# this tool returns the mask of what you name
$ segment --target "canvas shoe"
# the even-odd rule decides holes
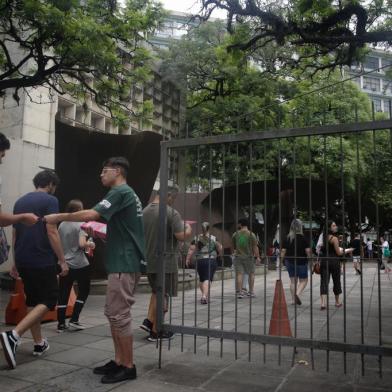
[[[151,333],[153,325],[153,323],[149,320],[146,318],[139,327],[143,330],[149,333]]]
[[[11,369],[13,369],[16,367],[16,363],[15,356],[17,347],[19,344],[18,339],[17,339],[13,336],[12,331],[6,331],[1,333],[0,338],[3,349],[4,354],[8,364]]]
[[[57,332],[60,333],[61,333],[69,329],[69,327],[64,323],[59,323],[57,327]]]
[[[69,324],[69,328],[75,331],[77,331],[84,330],[86,327],[78,321],[74,321],[70,320],[68,326]]]
[[[158,340],[167,341],[173,339],[174,335],[174,333],[172,332],[167,332],[163,333],[160,335],[156,333],[152,332],[151,332],[150,336],[146,339],[150,342],[157,342]]]
[[[33,355],[35,356],[39,356],[43,355],[46,351],[48,351],[50,347],[48,342],[47,339],[43,339],[43,343],[42,345],[38,344],[34,345]]]

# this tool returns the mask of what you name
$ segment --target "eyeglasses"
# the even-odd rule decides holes
[[[117,168],[105,168],[103,169],[102,169],[101,173],[104,174],[109,171],[118,170]]]

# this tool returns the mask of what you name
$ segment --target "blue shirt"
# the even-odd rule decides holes
[[[55,265],[57,261],[55,254],[50,244],[48,237],[45,223],[41,221],[32,226],[26,226],[20,223],[13,225],[16,231],[15,254],[15,261],[16,267],[41,268]],[[40,217],[44,217],[45,215],[59,212],[59,206],[57,198],[44,192],[30,192],[17,200],[14,206],[14,214],[25,213],[33,213]]]

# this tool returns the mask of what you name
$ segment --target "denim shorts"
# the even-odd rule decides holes
[[[290,278],[294,277],[298,277],[300,279],[306,279],[308,276],[308,265],[306,264],[297,264],[295,267],[295,263],[290,263],[292,262],[285,261],[285,264]]]

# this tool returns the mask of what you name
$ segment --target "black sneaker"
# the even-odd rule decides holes
[[[69,329],[69,327],[64,323],[59,323],[57,327],[57,332],[60,333],[61,333]]]
[[[143,330],[149,333],[151,333],[153,325],[153,323],[149,320],[146,318],[139,327]]]
[[[174,335],[174,333],[172,332],[167,332],[160,334],[156,334],[158,333],[151,332],[149,337],[146,339],[150,342],[156,342],[161,339],[163,341],[167,341],[173,339]]]
[[[117,365],[117,364],[115,361],[111,360],[109,362],[102,366],[96,367],[93,369],[93,373],[95,374],[102,375],[106,375],[117,370],[121,365]]]
[[[40,356],[44,354],[50,347],[48,341],[45,339],[43,339],[43,345],[37,344],[38,345],[34,345],[33,355],[36,356]]]
[[[115,383],[123,381],[136,379],[137,375],[136,371],[136,367],[135,365],[131,368],[129,368],[125,367],[121,365],[119,366],[118,366],[117,370],[108,374],[104,375],[100,381],[104,384],[108,384]]]
[[[12,331],[6,331],[1,333],[0,338],[4,353],[5,357],[10,368],[13,369],[16,367],[16,363],[15,356],[17,347],[19,343],[17,339],[13,336]]]

